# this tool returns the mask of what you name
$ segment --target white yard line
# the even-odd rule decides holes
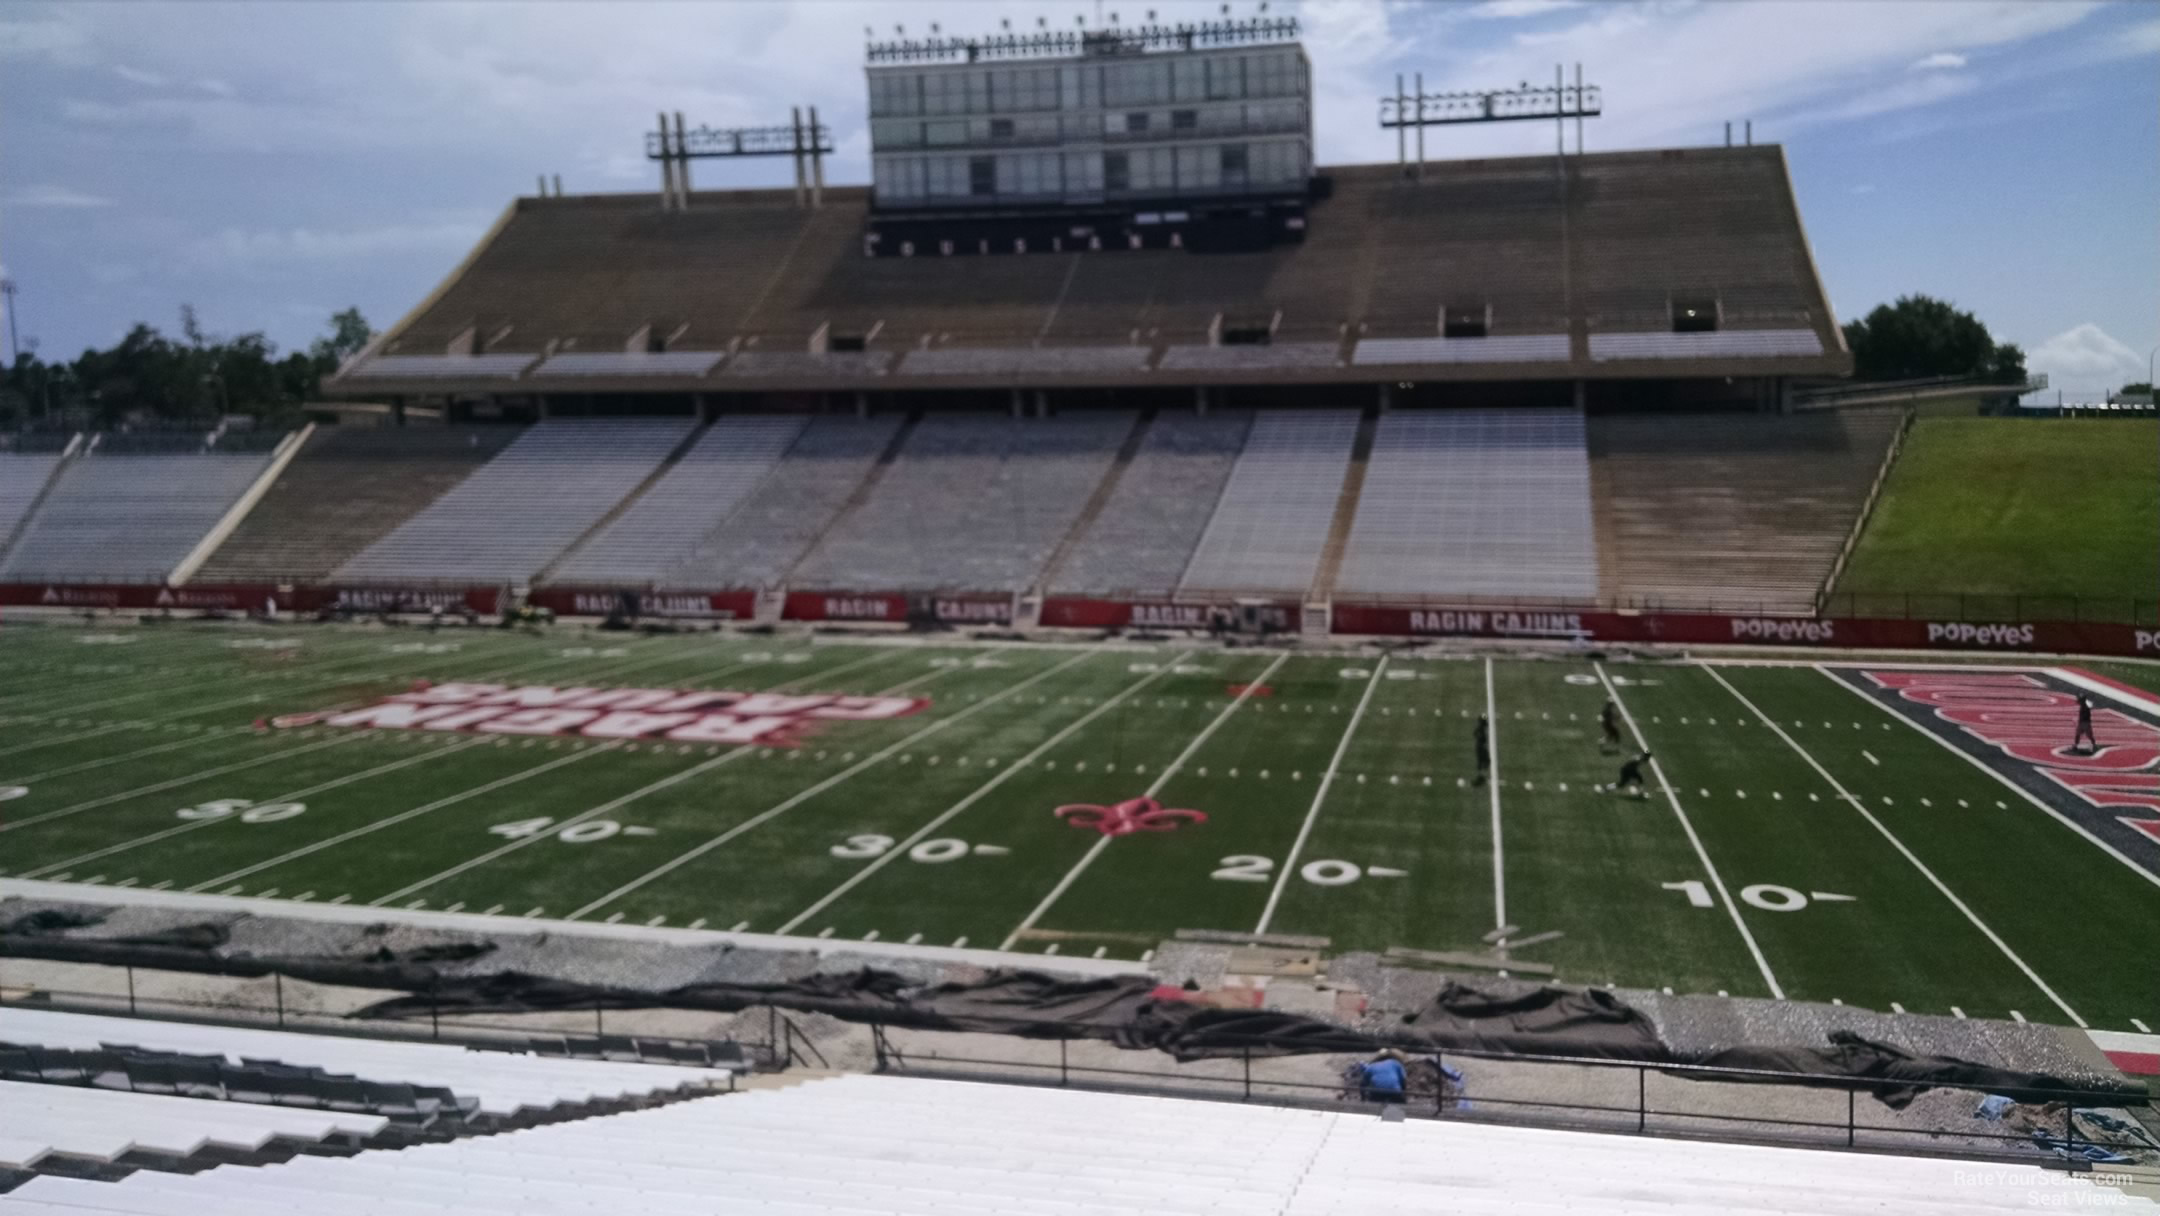
[[[1387,656],[1382,656],[1373,668],[1367,687],[1361,696],[1320,781],[1313,800],[1278,874],[1254,931],[1256,935],[1267,931],[1288,881],[1296,869],[1298,859],[1308,839],[1356,730],[1380,682],[1388,661]]]
[[[487,739],[471,739],[408,756],[353,773],[346,774],[308,787],[257,801],[266,804],[291,801],[395,771],[486,743]],[[48,873],[112,855],[188,832],[224,823],[227,817],[193,820],[72,858],[24,872],[17,877],[38,878]]]
[[[1767,725],[1888,842],[1978,930],[2041,991],[2081,1028],[2088,1025],[2034,970],[1945,883],[1854,795],[1779,725],[1712,667],[1704,666],[1705,670],[1740,703]]]
[[[175,740],[42,772],[8,778],[12,784],[34,785],[44,780],[99,768],[149,755],[190,747],[198,747],[206,740],[242,734],[249,728],[235,727],[194,734]]]
[[[1484,665],[1486,699],[1487,743],[1490,762],[1489,778],[1492,849],[1494,924],[1496,930],[1508,926],[1505,897],[1503,841],[1502,835],[1501,778],[1497,746],[1497,720],[1493,660],[1488,655]],[[1504,949],[1507,944],[1505,937],[1498,940],[1497,945]]]
[[[1141,796],[1152,799],[1183,767],[1199,749],[1252,695],[1288,658],[1280,654],[1257,676],[1246,682],[1242,691],[1188,745],[1179,756],[1163,769]],[[1024,919],[1001,943],[1000,950],[1010,950],[1018,939],[1034,926],[1106,849],[1114,838],[1105,834],[1099,838]],[[1167,671],[1173,665],[1165,664],[1163,670]]]
[[[576,920],[661,877],[777,817],[939,731],[977,714],[1092,656],[1095,652],[1085,651],[972,704],[948,718],[937,720],[868,756],[848,768],[801,791],[573,911],[567,919]],[[967,669],[957,667],[934,669],[932,675]],[[914,683],[931,677],[925,675],[909,682]]]
[[[362,739],[366,735],[355,733],[315,741],[248,759],[133,788],[36,815],[0,824],[0,833],[34,825],[224,774]]]
[[[574,752],[403,812],[291,850],[276,856],[206,880],[185,889],[193,893],[229,883],[435,811],[528,779],[612,751],[616,745],[612,743]]]
[[[1653,757],[1650,764],[1673,811],[1736,929],[1757,965],[1761,975],[1774,998],[1784,1000],[1784,993],[1758,944],[1739,913],[1737,905],[1694,828],[1661,764]],[[1594,663],[1593,667],[1642,751],[1650,751],[1638,724],[1600,663]]]
[[[758,751],[757,745],[741,745],[719,756],[688,767],[552,825],[553,831],[518,839],[370,901],[370,906],[379,906],[494,861],[508,854],[544,840],[552,839],[562,830],[612,811]],[[841,671],[854,669],[876,659],[887,657],[890,652],[880,652],[824,672],[803,674],[771,686],[765,691],[776,691],[805,680],[828,678]],[[925,677],[917,677],[903,683],[914,683]]]
[[[1821,664],[1813,664],[1816,670],[1831,682],[1858,697],[1889,717],[1937,744],[1995,780],[2149,882],[2160,887],[2160,875],[2144,868],[2131,858],[2004,774],[1964,751],[1942,735],[1915,722],[1874,698],[1866,691],[1834,675]]]

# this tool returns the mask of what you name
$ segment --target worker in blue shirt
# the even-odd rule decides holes
[[[1390,1056],[1383,1056],[1360,1065],[1362,1097],[1368,1101],[1386,1103],[1400,1103],[1405,1099],[1406,1073],[1400,1061]]]

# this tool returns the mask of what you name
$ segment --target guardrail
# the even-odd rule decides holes
[[[1495,1073],[1474,1074],[1465,1088],[1447,1082],[1427,1093],[1406,1093],[1400,1103],[1407,1117],[1545,1126],[1663,1136],[1701,1136],[1703,1127],[1741,1129],[1729,1139],[1970,1158],[1976,1156],[2033,1164],[2033,1152],[2011,1153],[2011,1145],[2045,1154],[2044,1164],[2069,1171],[2091,1170],[2080,1149],[2152,1152],[2151,1144],[2128,1135],[2099,1137],[2079,1132],[2075,1111],[2135,1104],[2122,1093],[2070,1088],[2021,1091],[2021,1101],[2063,1104],[2061,1135],[1978,1130],[1969,1114],[1957,1122],[1922,1119],[1908,1127],[1864,1120],[1859,1098],[1898,1084],[1886,1079],[1576,1057],[1510,1055],[1458,1049],[1428,1056],[1434,1063],[1480,1061],[1527,1067],[1536,1075],[1523,1094],[1491,1088],[1501,1080]],[[887,1027],[872,1025],[875,1068],[881,1073],[1054,1084],[1063,1087],[1185,1096],[1318,1109],[1371,1109],[1376,1103],[1348,1082],[1324,1083],[1254,1075],[1254,1065],[1284,1058],[1264,1049],[1209,1061],[1222,1067],[1212,1073],[1177,1064],[1152,1068],[1121,1068],[1073,1061],[1070,1040],[1017,1040],[1041,1048],[1044,1059],[983,1058],[939,1052],[910,1054],[895,1044]],[[1835,1115],[1817,1119],[1712,1109],[1720,1084],[1832,1091]],[[1568,1096],[1554,1097],[1553,1073],[1565,1069],[1585,1070],[1600,1082],[1559,1090]],[[1589,1091],[1614,1090],[1609,1078],[1620,1079],[1619,1092],[1633,1101],[1596,1101]],[[1652,1078],[1680,1081],[1681,1104],[1674,1104]],[[1689,1094],[1706,1099],[1690,1107],[1683,1102]],[[1961,1152],[1946,1141],[1969,1142]]]

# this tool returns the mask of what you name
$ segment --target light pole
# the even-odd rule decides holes
[[[11,356],[10,367],[19,366],[20,356],[17,340],[16,313],[16,298],[18,289],[14,280],[7,278],[0,278],[0,301],[4,301],[8,318]]]

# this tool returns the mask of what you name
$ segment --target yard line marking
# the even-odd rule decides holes
[[[553,839],[560,830],[587,821],[736,760],[754,751],[755,747],[746,744],[653,781],[633,791],[569,817],[554,825],[552,831],[517,839],[370,901],[370,906],[378,906],[491,862],[510,853],[544,840]],[[891,655],[880,653],[821,673],[784,680],[768,689],[779,689],[811,679],[822,679]],[[940,672],[933,672],[903,682],[893,688],[902,688],[936,676]],[[573,752],[572,756],[598,753],[610,744],[582,752]]]
[[[837,900],[961,813],[995,790],[1008,779],[1024,771],[1033,760],[1060,745],[1066,739],[1170,671],[1171,665],[1161,665],[1156,672],[1150,673],[1059,730],[1048,739],[870,862],[776,930],[784,935]],[[1143,797],[1150,797],[1171,778],[1177,767],[1175,763],[1160,774]]]
[[[1160,773],[1142,794],[1142,798],[1152,798],[1166,786],[1224,722],[1249,701],[1254,690],[1265,683],[1288,658],[1287,653],[1277,656],[1258,676],[1246,683],[1240,692]],[[1010,950],[1021,935],[1032,928],[1093,863],[1115,838],[1105,835],[1097,839],[1051,890],[1001,942],[999,949]]]
[[[2112,845],[2098,837],[2051,805],[2017,784],[2007,776],[1960,749],[1947,739],[1910,721],[1873,698],[1861,689],[1831,673],[1823,664],[1810,665],[1826,679],[1872,705],[1881,713],[1899,722],[1963,760],[2037,807],[2147,881],[2160,887],[2160,874],[2145,869]],[[2000,809],[2009,809],[1999,798],[1995,805]]]
[[[347,903],[351,898],[349,894],[341,894],[328,901],[331,904],[335,905]]]
[[[751,922],[747,920],[742,920],[732,926],[729,932],[742,932],[748,929]]]
[[[1962,1020],[1966,1020],[1967,1016],[1960,1007],[1953,1005],[1950,1008],[1955,1019]]]
[[[1872,765],[1879,766],[1881,762],[1869,751],[1863,748],[1862,754]]]
[[[397,814],[297,848],[206,881],[188,889],[193,891],[253,874],[398,824],[445,807],[545,773],[557,768],[605,753],[610,749],[604,746],[563,756]]]
[[[1828,785],[1842,797],[1932,885],[1955,907],[2067,1016],[2082,1029],[2088,1025],[2034,970],[1945,883],[1857,798],[1853,797],[1832,774],[1714,668],[1705,666],[1705,670],[1738,701],[1771,727]]]
[[[2132,1025],[2141,1033],[2152,1033],[2148,1025],[2138,1018],[2133,1017],[2129,1019]]]
[[[956,938],[952,944],[952,948],[962,948],[966,946],[968,938],[965,934]]]
[[[298,790],[261,800],[264,804],[290,801],[358,782],[457,752],[484,743],[484,738],[439,747],[334,778]],[[118,843],[72,859],[25,872],[18,877],[34,878],[50,870],[112,855],[188,832],[218,825],[226,821],[221,818],[194,820]]]
[[[1738,908],[1690,821],[1660,763],[1652,757],[1651,766],[1670,805],[1747,948],[1774,998],[1784,1000],[1784,994],[1759,946],[1739,913]],[[1650,750],[1636,722],[1601,663],[1593,663],[1593,668],[1636,740],[1639,749],[1646,752]]]
[[[2014,1021],[2022,1024],[2027,1021],[2024,1015],[2018,1010],[2013,1009],[2009,1011],[2010,1015]]]
[[[10,778],[13,783],[34,784],[40,781],[106,766],[140,757],[188,747],[200,746],[204,740],[198,736],[192,736],[170,742],[154,745],[134,751],[104,757],[30,775]],[[238,736],[249,728],[236,727],[216,733],[227,736]]]
[[[1903,1015],[1906,1011],[1900,1003],[1894,1001],[1890,1003],[1892,1012]]]
[[[915,746],[929,736],[989,708],[1012,696],[1099,653],[1100,647],[1082,651],[1015,684],[1000,693],[975,702],[950,717],[933,722],[834,774],[635,878],[571,913],[567,919],[575,920],[663,876],[779,816],[908,747]],[[993,783],[1021,770],[1017,764],[1004,770]]]
[[[1489,778],[1494,916],[1495,928],[1501,928],[1508,924],[1506,913],[1502,835],[1501,782],[1495,729],[1488,729],[1487,743],[1490,766]],[[1488,656],[1484,665],[1487,723],[1491,724],[1497,720],[1493,660]],[[1497,946],[1504,949],[1507,943],[1504,937],[1497,940]]]
[[[481,915],[491,916],[499,914],[503,909],[504,905],[497,903],[484,910]]]
[[[261,756],[138,787],[56,809],[42,814],[0,824],[0,833],[71,815],[247,768],[345,743],[355,742],[367,736],[361,732],[350,735],[342,735],[277,751]]]
[[[1388,656],[1383,656],[1375,665],[1367,686],[1356,707],[1318,786],[1314,799],[1278,875],[1254,932],[1262,933],[1267,930],[1288,880],[1297,868],[1297,861],[1306,843],[1348,747],[1372,697],[1379,686],[1388,661]],[[1494,807],[1498,806],[1496,793]]]

